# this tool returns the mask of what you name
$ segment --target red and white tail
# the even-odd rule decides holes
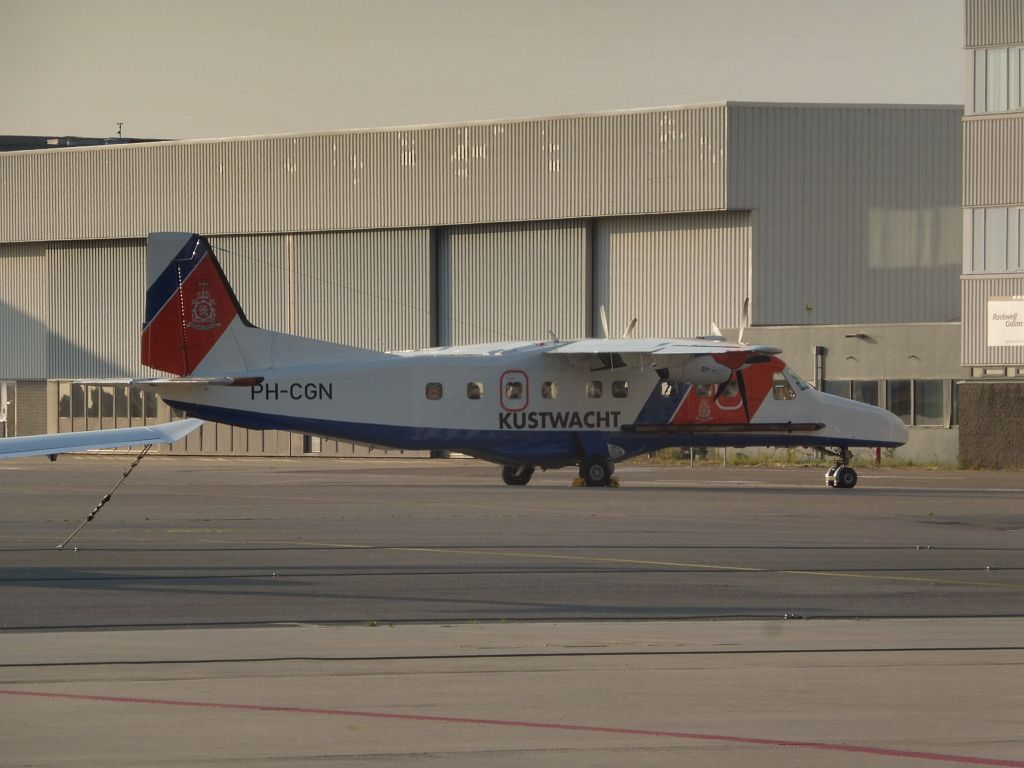
[[[181,376],[203,375],[263,370],[279,366],[341,361],[379,357],[381,353],[256,328],[248,321],[208,241],[202,236],[191,233],[150,233],[147,244],[147,275],[148,283],[142,342],[142,363],[153,368]]]

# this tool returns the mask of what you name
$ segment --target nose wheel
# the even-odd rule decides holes
[[[534,473],[535,468],[527,465],[506,465],[502,467],[502,478],[505,484],[512,486],[524,486],[528,484]]]
[[[856,484],[858,479],[857,472],[849,464],[853,456],[847,447],[839,447],[835,453],[835,461],[826,474],[826,486],[836,488],[853,488]]]

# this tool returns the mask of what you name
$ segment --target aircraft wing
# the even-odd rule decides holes
[[[767,345],[748,345],[713,339],[662,340],[658,339],[626,339],[588,339],[572,342],[549,350],[547,354],[564,355],[645,355],[653,357],[693,356],[740,352],[773,355],[783,352],[780,348]]]
[[[96,430],[66,433],[15,437],[0,439],[0,459],[45,455],[53,455],[71,452],[107,449],[127,446],[176,442],[202,425],[204,420],[193,418],[151,426]]]

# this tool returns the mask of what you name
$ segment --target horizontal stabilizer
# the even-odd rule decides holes
[[[164,388],[171,386],[193,387],[198,386],[234,386],[238,387],[253,386],[260,384],[264,381],[264,376],[212,376],[208,377],[172,377],[137,379],[131,381],[132,387],[157,387]]]
[[[0,459],[59,454],[72,452],[109,449],[139,445],[175,443],[203,425],[202,419],[186,419],[152,426],[94,430],[89,431],[16,437],[0,439]]]

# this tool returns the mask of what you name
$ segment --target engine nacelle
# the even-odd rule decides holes
[[[717,361],[710,355],[700,355],[689,360],[683,365],[673,366],[659,370],[663,378],[672,381],[680,381],[698,384],[714,385],[723,383],[729,380],[733,373],[733,369]]]

